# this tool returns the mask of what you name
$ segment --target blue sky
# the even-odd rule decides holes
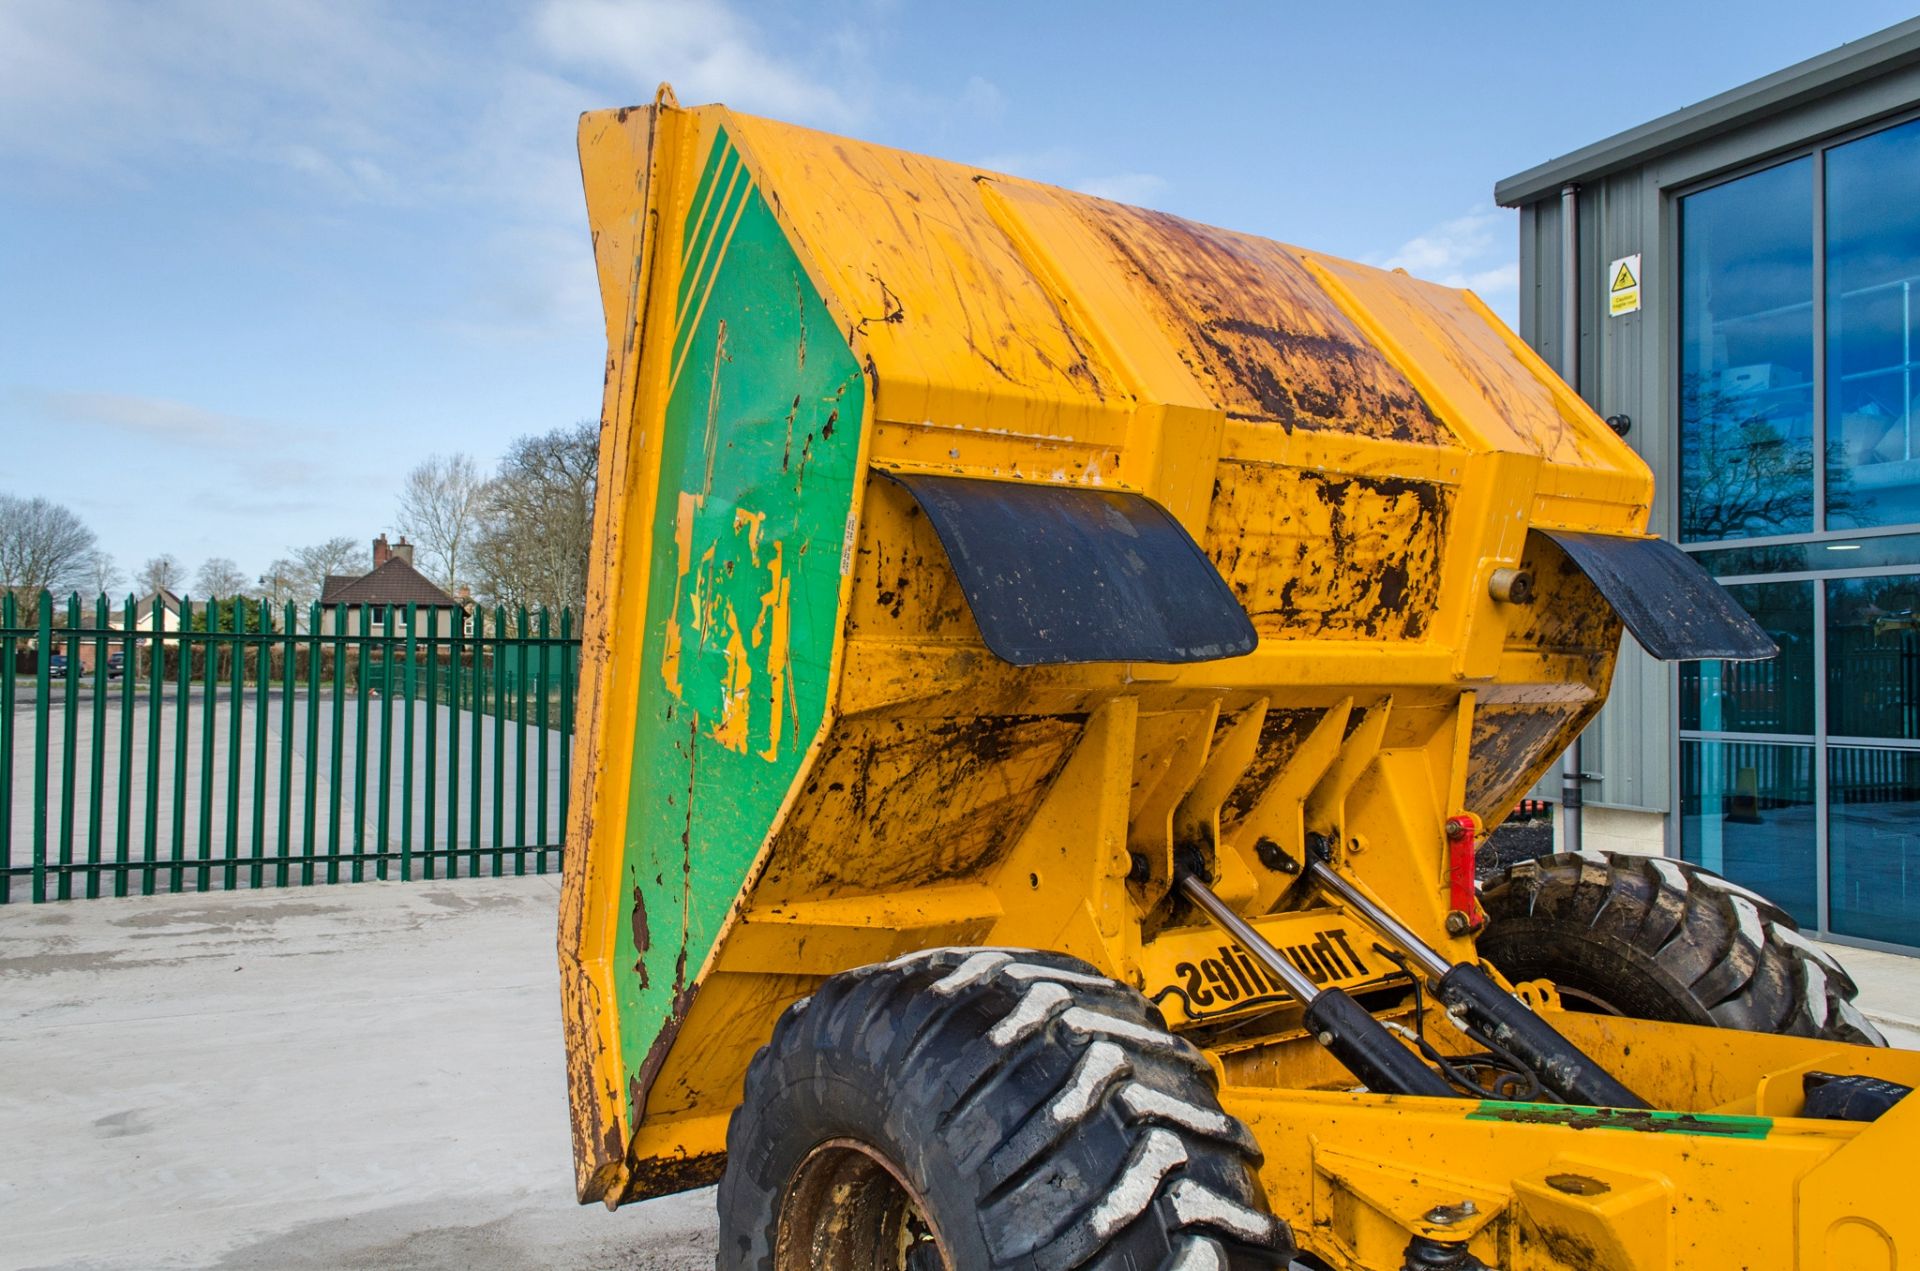
[[[1516,310],[1515,219],[1490,202],[1497,178],[1909,17],[1894,3],[1594,4],[973,3],[534,0],[522,4],[376,3],[351,0],[0,0],[0,491],[50,497],[76,510],[128,573],[149,555],[233,556],[250,576],[292,546],[343,534],[367,539],[391,525],[401,476],[427,453],[465,449],[490,467],[512,437],[598,415],[603,336],[572,146],[580,110],[646,101],[664,78],[686,104],[713,101],[1176,212],[1477,289],[1510,320]]]

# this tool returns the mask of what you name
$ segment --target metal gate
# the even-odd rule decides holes
[[[339,612],[245,600],[161,605],[139,616],[130,597],[115,613],[102,596],[87,614],[77,596],[60,608],[43,592],[33,607],[0,597],[0,902],[547,871],[557,865],[566,821],[579,641],[572,612],[401,608]]]

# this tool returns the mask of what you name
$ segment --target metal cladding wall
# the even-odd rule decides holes
[[[1654,473],[1656,494],[1649,529],[1666,537],[1673,534],[1677,512],[1678,440],[1676,431],[1679,340],[1679,198],[1695,189],[1792,154],[1809,143],[1912,110],[1920,101],[1920,21],[1915,19],[1499,183],[1496,200],[1520,208],[1520,335],[1555,368],[1565,366],[1560,327],[1563,298],[1561,185],[1577,183],[1580,335],[1578,392],[1603,418],[1626,414],[1632,421],[1626,440]],[[1608,704],[1583,736],[1587,802],[1591,805],[1670,812],[1675,802],[1677,669],[1650,659],[1628,636],[1624,642]],[[1606,316],[1603,275],[1612,260],[1641,255],[1642,309],[1620,317]],[[1558,773],[1537,784],[1531,797],[1558,799]]]

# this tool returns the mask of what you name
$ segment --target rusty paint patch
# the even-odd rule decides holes
[[[1581,725],[1593,709],[1586,705],[1542,704],[1521,706],[1483,705],[1474,712],[1465,794],[1465,807],[1479,816],[1486,825],[1493,827],[1564,749],[1572,729]]]
[[[642,1200],[717,1184],[724,1173],[727,1158],[724,1152],[687,1156],[639,1158],[632,1163],[628,1184],[622,1196],[622,1202]]]
[[[1435,444],[1446,444],[1448,433],[1415,388],[1319,286],[1293,249],[1264,239],[1207,226],[1162,213],[1078,197],[1073,204],[1110,245],[1145,302],[1156,314],[1193,374],[1232,418]]]
[[[1318,709],[1270,709],[1262,723],[1253,759],[1245,772],[1227,796],[1220,809],[1222,829],[1229,832],[1243,821],[1261,795],[1286,766],[1296,750],[1325,712]],[[1238,717],[1224,717],[1217,723],[1214,740],[1217,746]]]
[[[1424,636],[1439,605],[1443,545],[1450,505],[1449,493],[1432,484],[1396,478],[1333,476],[1265,465],[1221,463],[1203,546],[1263,637],[1302,638],[1418,639]]]
[[[1621,640],[1621,623],[1615,610],[1568,554],[1544,534],[1529,531],[1519,567],[1533,576],[1535,594],[1529,604],[1504,606],[1508,622],[1507,647],[1589,658],[1611,656]]]
[[[809,775],[791,817],[777,835],[757,896],[760,903],[848,888],[871,891],[907,885],[924,886],[974,875],[996,863],[1023,831],[1082,730],[1081,718],[980,717],[955,719],[859,718],[836,723],[822,756]]]

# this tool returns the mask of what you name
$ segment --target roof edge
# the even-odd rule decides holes
[[[1920,18],[1914,18],[1874,33],[1538,165],[1495,183],[1494,199],[1502,207],[1516,207],[1556,195],[1565,183],[1594,179],[1675,150],[1703,134],[1746,125],[1788,110],[1804,101],[1920,62]]]

